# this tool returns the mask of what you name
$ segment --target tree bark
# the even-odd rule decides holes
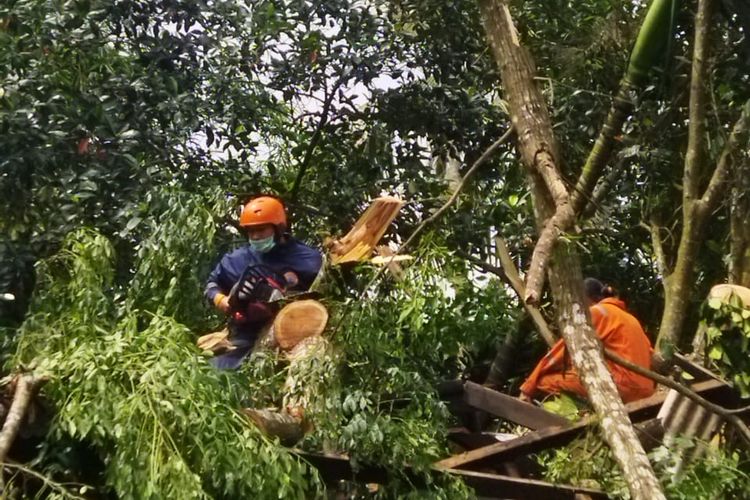
[[[335,357],[326,338],[318,334],[303,339],[292,348],[287,354],[289,365],[284,387],[283,401],[280,409],[272,408],[260,409],[246,408],[241,411],[266,435],[279,438],[281,443],[287,446],[295,444],[314,428],[313,415],[322,413],[315,405],[320,399],[319,395],[325,392],[330,381],[330,377],[336,363]]]
[[[730,252],[729,283],[750,287],[750,222],[750,174],[750,162],[746,155],[741,162],[737,162],[733,171],[732,191],[730,205]]]
[[[726,180],[740,148],[745,144],[750,123],[750,99],[744,105],[741,113],[723,149],[708,185],[700,198],[685,197],[683,201],[683,224],[674,269],[664,280],[665,300],[665,309],[660,328],[657,343],[660,353],[668,358],[674,347],[679,345],[683,339],[681,334],[690,302],[695,273],[695,262],[703,237],[703,231],[712,213],[720,204],[722,195],[726,192]],[[685,168],[693,176],[698,175],[696,168]],[[694,178],[691,183],[696,183]]]
[[[560,242],[552,249],[549,278],[558,313],[559,329],[591,402],[600,418],[603,434],[623,472],[633,499],[655,499],[664,498],[658,481],[625,411],[603,357],[601,345],[591,325],[588,310],[584,302],[581,271],[579,259],[572,247]],[[568,192],[561,180],[557,163],[559,155],[548,112],[542,96],[534,81],[535,71],[531,57],[520,44],[507,4],[499,0],[479,0],[479,6],[488,40],[498,66],[511,113],[511,118],[518,137],[517,148],[529,175],[538,227],[541,231],[552,217],[561,210],[572,209]]]
[[[8,452],[14,441],[23,420],[36,388],[42,381],[43,379],[32,374],[20,374],[17,380],[13,400],[9,409],[0,434],[0,463],[4,463]]]
[[[683,174],[682,229],[674,269],[663,281],[665,294],[665,308],[657,340],[657,347],[660,354],[666,358],[685,340],[682,335],[695,279],[695,262],[703,237],[703,231],[712,213],[719,205],[722,197],[726,192],[726,180],[740,148],[744,143],[750,123],[750,99],[745,103],[719,158],[707,186],[701,193],[700,179],[704,177],[705,138],[706,91],[708,76],[708,56],[713,0],[699,0],[695,24],[695,35],[690,90],[688,143]]]

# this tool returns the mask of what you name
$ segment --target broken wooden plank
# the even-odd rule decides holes
[[[579,495],[586,495],[593,499],[604,499],[608,498],[607,494],[599,490],[567,485],[555,484],[538,480],[519,478],[508,476],[456,469],[447,469],[442,471],[461,478],[468,485],[474,489],[478,496],[485,498],[524,499],[535,498],[549,500],[573,500]]]
[[[585,419],[568,427],[552,427],[531,432],[510,441],[499,442],[449,457],[435,463],[435,467],[440,469],[473,468],[494,464],[541,451],[566,445],[585,432],[594,421],[593,419]],[[664,432],[661,422],[654,420],[636,425],[636,432],[640,440],[648,447],[652,447],[660,439]]]
[[[449,457],[435,463],[434,466],[439,469],[449,469],[473,467],[510,459],[538,451],[566,444],[581,434],[590,425],[590,421],[583,421],[566,427],[555,426],[530,432],[511,441],[499,442]]]
[[[565,418],[547,411],[542,408],[497,391],[467,380],[464,384],[464,401],[470,406],[525,427],[536,430],[554,426],[566,427],[570,425],[569,421]]]
[[[450,474],[460,478],[469,486],[475,489],[478,495],[485,498],[523,499],[534,498],[573,500],[577,494],[589,495],[593,498],[607,498],[603,492],[586,488],[554,484],[542,481],[518,478],[502,475],[491,474],[462,470],[442,470],[434,472]],[[339,455],[326,455],[294,450],[295,454],[318,470],[321,478],[328,484],[336,484],[341,480],[383,484],[388,482],[389,474],[385,468],[372,466],[364,466],[354,469],[348,457]],[[422,486],[425,482],[407,466],[405,472],[416,487]]]

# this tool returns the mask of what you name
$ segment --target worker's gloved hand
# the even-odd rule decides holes
[[[268,302],[275,298],[275,295],[279,297],[281,296],[281,292],[280,288],[276,283],[272,283],[269,279],[259,278],[247,278],[241,285],[238,291],[238,297],[241,302],[255,301],[262,302]]]
[[[221,311],[226,314],[228,314],[230,309],[229,297],[225,296],[223,296],[220,301],[216,304],[216,307]]]

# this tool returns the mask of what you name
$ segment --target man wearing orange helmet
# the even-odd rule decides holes
[[[285,207],[279,199],[271,196],[260,196],[250,200],[243,208],[240,218],[240,226],[247,234],[249,244],[224,255],[209,276],[205,292],[205,297],[221,311],[229,316],[230,339],[236,348],[226,354],[213,358],[213,364],[220,368],[236,368],[251,350],[259,331],[271,318],[274,312],[269,302],[289,291],[304,291],[310,287],[322,266],[322,256],[320,252],[291,237],[289,233]]]

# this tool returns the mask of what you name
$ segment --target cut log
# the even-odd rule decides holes
[[[228,351],[234,348],[228,338],[228,329],[223,329],[223,330],[207,334],[200,337],[196,340],[197,347],[203,351],[210,351],[217,355]]]
[[[328,313],[325,307],[320,302],[313,300],[301,300],[287,305],[278,312],[273,324],[274,339],[283,350],[290,350],[301,341],[309,337],[318,336],[324,331],[328,320]]]
[[[259,410],[248,408],[242,411],[263,433],[269,436],[278,437],[281,443],[286,446],[290,446],[301,440],[305,433],[305,428],[302,418],[284,411],[279,412],[274,409],[267,409]]]
[[[368,259],[379,241],[391,223],[398,213],[404,202],[398,198],[390,196],[384,196],[373,200],[371,204],[360,217],[350,231],[341,239],[326,242],[331,258],[332,264],[336,265],[349,262],[360,262]]]
[[[310,377],[311,371],[316,367],[322,366],[328,358],[330,353],[327,340],[319,335],[315,335],[303,339],[288,352],[287,357],[289,361],[288,374],[284,388],[283,406],[281,410],[273,409],[258,410],[250,408],[243,410],[244,414],[266,435],[279,438],[282,444],[289,446],[298,441],[314,428],[308,411],[315,404],[315,397],[324,391],[325,377],[318,376]]]

